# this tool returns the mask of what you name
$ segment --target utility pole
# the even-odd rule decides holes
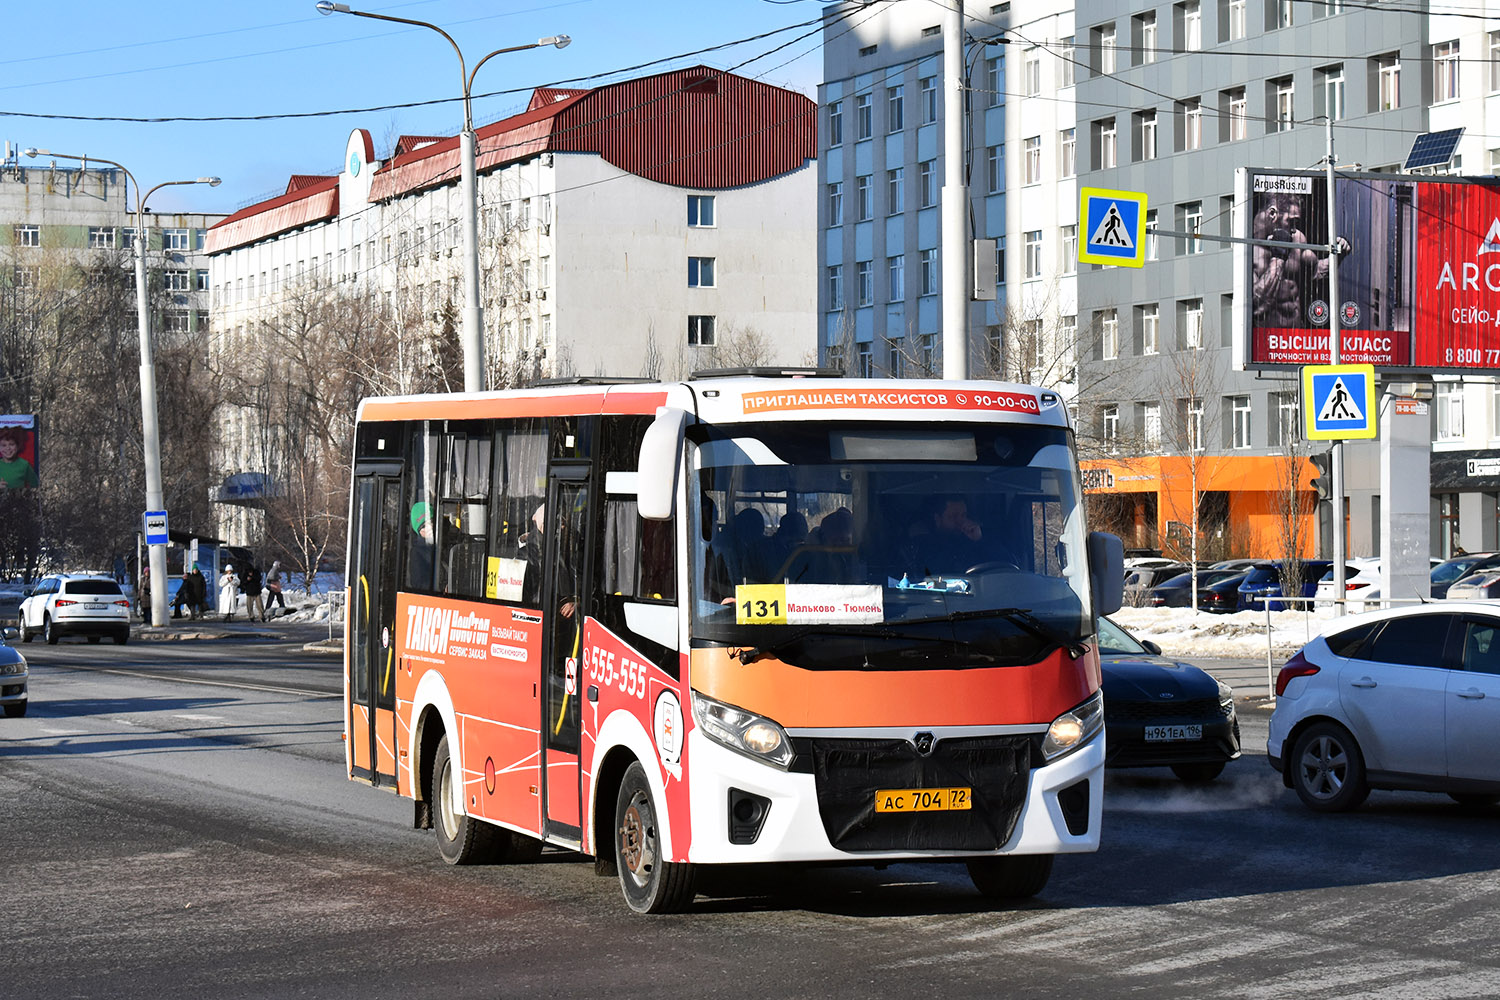
[[[1327,153],[1326,159],[1328,266],[1330,307],[1329,334],[1330,365],[1341,363],[1340,295],[1338,271],[1339,263],[1338,238],[1336,224],[1335,160],[1333,130],[1333,115],[1329,113],[1326,123]],[[1346,533],[1344,513],[1343,440],[1334,439],[1331,449],[1331,480],[1330,487],[1334,597],[1335,615],[1343,615],[1346,580],[1345,567]]]
[[[941,254],[943,377],[952,381],[969,378],[968,298],[969,278],[967,228],[966,224],[968,195],[964,177],[964,21],[962,0],[951,0],[943,8],[941,27],[944,43],[944,183],[941,195]]]

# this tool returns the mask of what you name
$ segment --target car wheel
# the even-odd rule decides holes
[[[61,637],[58,628],[53,620],[48,616],[44,616],[43,627],[43,632],[45,640],[48,644],[55,645]]]
[[[984,897],[995,899],[1020,899],[1032,897],[1041,891],[1049,880],[1055,858],[1050,854],[989,857],[971,859],[966,863],[969,876],[975,887]]]
[[[1492,806],[1500,802],[1500,794],[1478,793],[1448,793],[1450,798],[1457,803],[1468,808],[1479,808]]]
[[[26,716],[28,701],[21,701],[19,702],[9,703],[4,706],[5,715],[10,718],[17,718]]]
[[[130,636],[129,629],[127,628],[116,633],[112,638],[114,643],[118,645],[124,645],[128,643]]]
[[[662,913],[679,912],[687,907],[694,898],[692,865],[668,862],[662,858],[657,811],[645,771],[638,761],[626,770],[618,793],[614,829],[614,841],[617,869],[624,896],[631,909],[639,913]]]
[[[1318,811],[1333,812],[1351,809],[1363,802],[1369,792],[1362,755],[1354,738],[1344,727],[1332,722],[1320,722],[1309,727],[1298,737],[1289,764],[1292,769],[1292,784],[1298,795],[1307,806]]]
[[[24,614],[18,615],[17,625],[20,637],[22,642],[29,643],[33,640],[34,635],[27,625]]]
[[[461,801],[455,798],[453,787],[453,771],[447,735],[439,743],[434,759],[431,796],[434,808],[434,827],[441,856],[449,865],[465,865],[482,863],[492,859],[496,852],[498,828],[468,815],[461,809]]]
[[[1171,765],[1171,769],[1178,779],[1188,784],[1205,784],[1213,781],[1221,774],[1225,766],[1225,762],[1214,762],[1210,763],[1195,763],[1175,764]]]

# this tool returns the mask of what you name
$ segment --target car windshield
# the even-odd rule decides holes
[[[1139,642],[1108,618],[1100,618],[1096,641],[1098,652],[1108,654],[1142,655],[1148,652]]]
[[[1070,431],[1064,428],[1008,424],[853,424],[799,422],[694,428],[693,524],[694,636],[752,647],[748,656],[775,655],[788,662],[831,669],[1030,663],[1058,647],[1073,648],[1092,633],[1082,511]]]
[[[1454,560],[1440,565],[1432,570],[1430,576],[1431,581],[1435,583],[1451,583],[1464,575],[1482,560],[1478,559],[1471,560]]]
[[[64,592],[73,595],[117,595],[122,593],[118,584],[109,580],[91,580],[84,580],[68,581],[64,587]]]

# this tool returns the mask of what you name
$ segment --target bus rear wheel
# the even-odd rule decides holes
[[[665,913],[680,912],[692,902],[694,895],[692,865],[668,862],[663,858],[657,810],[644,769],[638,761],[627,768],[618,793],[614,830],[616,864],[624,896],[631,909],[639,913]]]
[[[967,863],[968,873],[977,890],[985,897],[995,899],[1020,899],[1032,897],[1041,891],[1049,880],[1053,865],[1053,854],[1013,855],[969,859]]]
[[[497,852],[499,829],[466,814],[460,797],[462,793],[455,794],[453,768],[447,735],[439,743],[434,759],[431,795],[434,806],[434,826],[440,854],[445,862],[451,865],[479,864],[492,860]]]

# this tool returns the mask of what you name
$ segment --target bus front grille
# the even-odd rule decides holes
[[[1027,796],[1033,740],[1025,736],[990,736],[938,740],[924,756],[911,741],[870,739],[802,739],[799,748],[811,758],[822,823],[833,847],[853,852],[920,850],[994,851],[1009,841]],[[877,812],[876,792],[899,789],[936,789],[941,788],[970,788],[970,808],[904,812]]]

